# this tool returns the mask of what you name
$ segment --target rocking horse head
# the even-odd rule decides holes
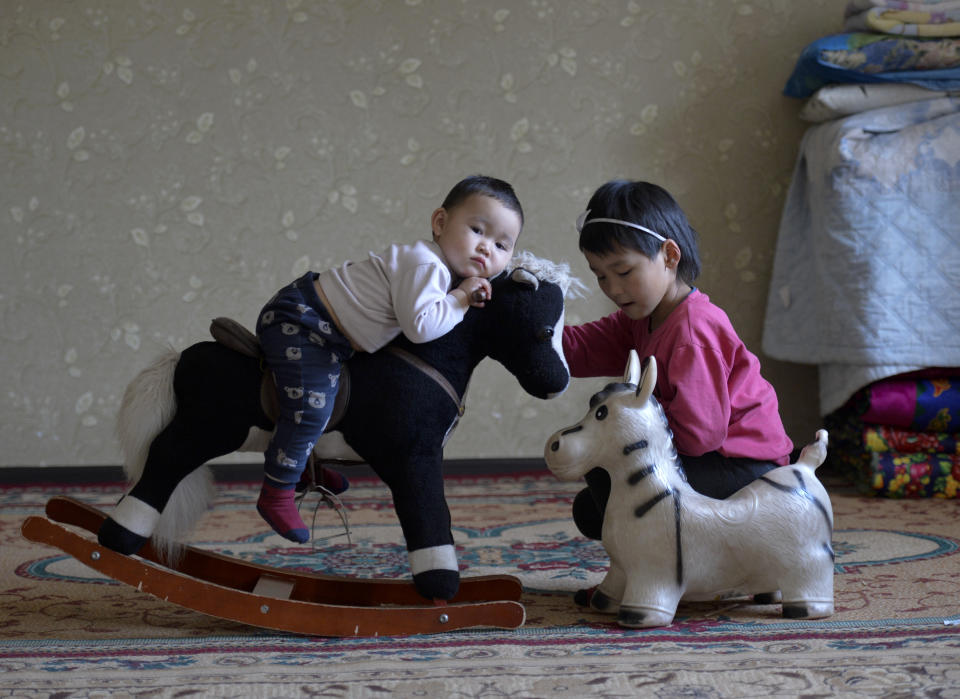
[[[564,320],[564,290],[559,283],[538,276],[538,270],[519,265],[493,282],[493,296],[487,313],[477,313],[483,317],[484,348],[488,356],[504,365],[517,379],[526,392],[538,398],[552,398],[565,391],[569,382],[569,370],[562,348],[562,331]]]
[[[483,358],[489,357],[501,363],[517,380],[525,391],[534,397],[545,399],[556,397],[567,388],[570,376],[562,347],[562,331],[564,320],[564,298],[578,296],[585,287],[579,280],[571,276],[567,265],[536,257],[531,253],[522,250],[516,254],[507,270],[491,280],[492,298],[481,308],[471,308],[463,321],[446,335],[430,343],[415,345],[401,336],[395,343],[416,354],[448,376],[461,395],[472,371]]]

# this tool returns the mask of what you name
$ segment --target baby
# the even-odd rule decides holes
[[[268,368],[274,372],[279,402],[279,414],[275,431],[265,453],[264,479],[257,504],[258,511],[277,533],[292,541],[303,543],[310,537],[295,504],[295,489],[313,448],[329,421],[338,387],[341,364],[358,351],[375,352],[402,333],[414,343],[429,342],[447,333],[463,319],[470,306],[482,307],[493,291],[488,280],[503,271],[511,258],[524,221],[522,207],[512,187],[504,181],[486,176],[471,176],[456,184],[431,216],[432,240],[390,245],[384,252],[319,273],[309,272],[279,291],[261,311],[256,328]],[[340,493],[348,486],[342,476],[335,474],[330,489]]]

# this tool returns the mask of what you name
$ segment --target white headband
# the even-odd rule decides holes
[[[589,209],[581,213],[576,220],[576,231],[582,232],[583,227],[588,224],[602,222],[612,223],[621,225],[636,229],[646,233],[654,237],[662,242],[666,242],[667,239],[654,231],[638,224],[617,219],[607,218],[594,218],[587,220],[590,211]]]

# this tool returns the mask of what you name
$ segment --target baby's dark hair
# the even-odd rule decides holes
[[[519,216],[522,229],[524,221],[524,213],[518,197],[510,184],[497,178],[481,175],[473,175],[462,180],[453,187],[442,202],[441,206],[448,211],[460,204],[472,195],[478,194],[492,197]]]
[[[613,180],[599,187],[589,200],[587,221],[594,218],[612,218],[638,224],[676,242],[682,254],[676,274],[680,280],[692,286],[702,269],[698,248],[698,236],[679,205],[667,191],[658,185],[641,181]],[[605,222],[600,222],[582,226],[578,245],[582,251],[603,255],[614,252],[619,248],[637,251],[651,259],[656,256],[663,243],[647,233],[627,226]]]

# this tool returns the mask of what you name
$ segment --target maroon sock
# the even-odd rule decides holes
[[[296,487],[296,492],[302,492],[315,485],[325,488],[335,494],[339,494],[345,491],[349,488],[349,480],[340,472],[321,465],[319,468],[319,472],[316,476],[316,483],[311,479],[310,468],[305,469]]]
[[[281,484],[265,478],[257,503],[257,509],[263,518],[277,534],[289,540],[299,543],[303,543],[309,540],[309,532],[299,515],[295,501],[295,495],[294,484]]]
[[[349,481],[344,475],[336,471],[321,465],[319,481],[319,485],[323,486],[335,494],[339,494],[345,491],[349,488]]]

